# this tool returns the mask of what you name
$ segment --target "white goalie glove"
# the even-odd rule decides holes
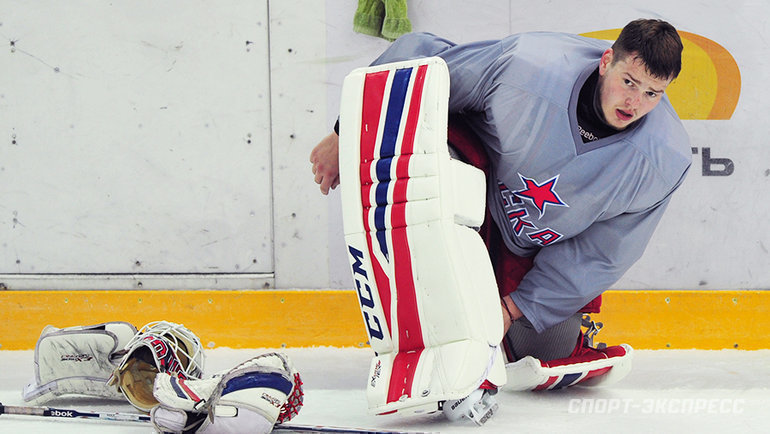
[[[120,393],[113,388],[108,386],[107,381],[119,363],[120,351],[134,336],[137,331],[134,326],[126,322],[109,322],[101,324],[60,328],[49,325],[43,329],[35,347],[34,378],[23,390],[22,395],[25,402],[37,405],[42,404],[54,398],[66,395],[84,395],[110,399],[122,399]]]
[[[123,355],[118,366],[113,372],[108,384],[116,386],[126,399],[139,410],[148,411],[159,403],[153,396],[153,386],[156,375],[166,373],[182,379],[198,379],[202,377],[205,357],[198,337],[182,325],[164,321],[158,321],[144,325],[119,354]]]
[[[152,423],[159,432],[170,433],[195,433],[218,434],[248,432],[253,433],[270,433],[275,424],[288,421],[299,412],[303,402],[302,382],[298,373],[286,355],[279,353],[269,353],[252,358],[228,371],[203,380],[186,380],[162,373],[155,376],[154,395],[160,404],[151,410]]]

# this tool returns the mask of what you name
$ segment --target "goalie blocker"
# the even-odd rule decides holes
[[[485,180],[483,172],[450,157],[447,147],[449,77],[445,62],[437,57],[357,69],[345,79],[342,94],[339,159],[345,238],[364,323],[375,356],[371,363],[367,392],[370,413],[437,411],[441,402],[463,400],[488,380],[496,387],[505,383],[504,361],[499,345],[502,339],[503,325],[496,282],[485,246],[474,228],[482,225],[485,209]],[[479,417],[488,417],[495,404],[480,397],[477,401],[486,404]]]
[[[120,350],[133,338],[137,331],[134,326],[126,322],[109,322],[101,324],[60,328],[49,325],[43,329],[35,347],[34,376],[33,380],[23,388],[22,396],[24,401],[36,405],[40,405],[60,396],[73,395],[83,395],[111,399],[123,399],[119,391],[107,385],[107,381],[120,362]]]

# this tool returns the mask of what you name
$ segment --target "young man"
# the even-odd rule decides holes
[[[545,361],[573,357],[595,350],[586,346],[580,330],[581,312],[597,312],[601,293],[618,280],[643,252],[672,195],[684,179],[690,164],[691,154],[688,136],[663,92],[681,70],[682,43],[675,29],[665,21],[641,19],[629,23],[611,47],[605,42],[569,34],[547,33],[524,33],[497,40],[458,45],[430,34],[408,34],[397,40],[373,63],[378,64],[437,55],[446,61],[450,74],[450,115],[461,118],[475,136],[450,134],[450,141],[462,158],[486,170],[488,178],[487,204],[489,217],[480,231],[487,244],[500,291],[508,355],[513,361],[531,355]],[[338,135],[333,133],[323,139],[310,154],[315,179],[324,194],[338,185]]]

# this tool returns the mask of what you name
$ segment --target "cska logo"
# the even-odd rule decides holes
[[[563,202],[555,190],[556,184],[560,175],[558,175],[540,184],[533,179],[527,178],[520,174],[518,174],[525,188],[513,192],[517,197],[531,201],[535,207],[539,210],[541,218],[545,213],[547,205],[569,207],[564,201]]]
[[[559,174],[541,183],[534,179],[525,177],[519,173],[523,188],[516,190],[511,190],[499,180],[498,185],[503,202],[504,208],[510,223],[512,232],[519,237],[525,236],[530,240],[541,246],[547,246],[561,239],[563,235],[550,228],[540,228],[535,224],[524,203],[525,200],[532,204],[539,212],[539,220],[543,217],[549,206],[555,206],[570,207],[567,203],[562,200],[556,191]]]

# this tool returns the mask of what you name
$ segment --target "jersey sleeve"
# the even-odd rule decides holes
[[[539,332],[563,321],[614,284],[642,255],[670,200],[670,195],[653,207],[645,211],[621,214],[610,219],[593,223],[588,229],[576,236],[559,243],[541,249],[535,258],[533,267],[524,278],[516,291],[510,295],[516,305]]]
[[[375,65],[419,58],[437,56],[442,58],[447,64],[450,75],[450,92],[449,113],[480,112],[484,111],[484,104],[485,98],[490,91],[502,50],[502,41],[498,40],[482,41],[461,45],[457,45],[450,41],[428,33],[410,33],[399,38],[390,45],[371,65]]]

